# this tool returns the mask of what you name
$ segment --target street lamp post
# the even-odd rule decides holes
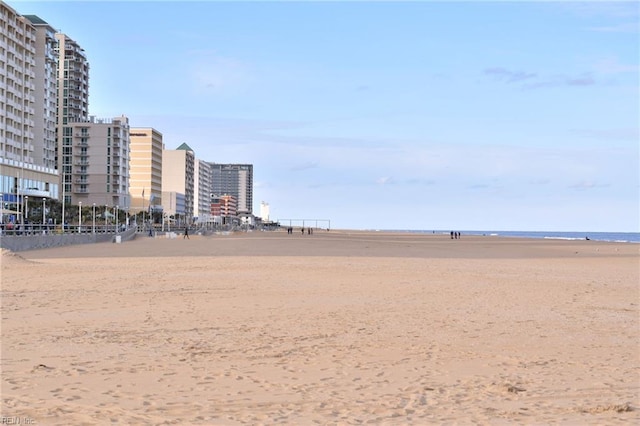
[[[81,231],[81,224],[82,220],[81,211],[82,202],[80,201],[79,200],[78,212],[79,216],[78,223],[78,233],[82,232]]]
[[[96,203],[93,203],[93,208],[92,225],[92,233],[96,234],[95,233],[95,225],[96,207]]]
[[[115,208],[115,227],[116,225],[115,231],[118,232],[119,230],[119,224],[118,205],[116,205]]]
[[[61,212],[62,230],[63,234],[65,231],[65,212],[66,196],[65,189],[66,187],[65,182],[66,176],[64,170],[64,164],[63,164],[62,185],[62,208]]]
[[[142,196],[142,223],[144,227],[145,225],[145,206],[144,189],[143,187]]]
[[[24,205],[25,203],[24,210],[24,215],[23,222],[24,224],[27,220],[28,222],[28,196],[24,196]]]
[[[46,224],[45,209],[45,202],[46,200],[43,196],[42,201],[42,228],[44,234]]]

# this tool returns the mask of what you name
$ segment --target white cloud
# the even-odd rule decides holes
[[[577,75],[573,75],[561,74],[544,76],[536,72],[526,71],[516,71],[501,67],[492,67],[484,69],[483,74],[491,77],[495,80],[509,84],[518,84],[523,88],[531,89],[552,87],[565,86],[590,86],[594,85],[598,82],[591,73],[587,72]]]
[[[318,163],[309,161],[307,162],[290,167],[289,170],[294,171],[301,171],[316,168],[318,167]]]
[[[628,141],[637,142],[640,138],[640,128],[621,128],[619,129],[574,129],[573,132],[579,135],[595,139],[606,141]]]
[[[591,31],[600,32],[623,33],[637,33],[640,31],[640,27],[637,22],[626,22],[622,23],[618,23],[606,26],[590,27],[589,30]]]
[[[570,186],[570,188],[578,190],[588,190],[592,189],[609,187],[611,185],[607,184],[602,184],[592,181],[587,181],[581,181],[574,184]]]
[[[389,176],[383,176],[385,177],[380,177],[377,179],[376,180],[376,184],[381,185],[385,185],[393,183],[393,178]]]
[[[608,57],[596,62],[593,67],[595,71],[602,74],[607,74],[636,73],[640,72],[640,66],[637,64],[627,64],[621,63],[618,57],[612,56],[614,57]]]
[[[508,83],[514,83],[532,79],[537,77],[537,73],[528,72],[524,71],[517,71],[509,70],[505,68],[501,67],[492,67],[484,70],[485,74],[492,76],[498,80],[502,81],[506,81]]]
[[[245,90],[251,85],[253,78],[247,64],[235,58],[220,56],[214,51],[208,50],[194,50],[189,52],[188,56],[193,59],[187,69],[188,76],[191,81],[192,89],[196,95],[209,94],[216,94],[228,92],[232,93]]]

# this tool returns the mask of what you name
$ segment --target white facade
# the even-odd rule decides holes
[[[42,123],[44,119],[51,120],[45,106],[41,105],[40,93],[43,99],[51,93],[45,91],[49,87],[51,74],[44,70],[38,70],[37,54],[40,50],[38,32],[30,20],[20,15],[4,2],[0,2],[0,196],[2,200],[2,206],[15,213],[9,218],[2,214],[1,220],[22,221],[25,197],[46,198],[58,198],[58,175],[52,162],[50,133],[45,135],[45,131],[50,122]],[[36,121],[44,126],[36,129]]]
[[[269,204],[263,201],[262,200],[260,207],[260,216],[263,221],[266,222],[270,221],[270,209]]]
[[[212,176],[212,171],[210,163],[202,160],[195,160],[194,199],[194,214],[197,218],[197,222],[206,223],[213,220],[211,213]]]
[[[26,15],[26,17],[36,29],[36,38],[34,94],[35,103],[34,114],[34,159],[36,163],[50,169],[56,169],[56,119],[57,97],[57,55],[55,50],[57,42],[55,36],[56,32],[50,25],[35,15]]]

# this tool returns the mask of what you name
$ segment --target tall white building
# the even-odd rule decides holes
[[[50,84],[53,73],[45,68],[52,65],[52,58],[47,56],[50,52],[50,46],[46,47],[48,31],[40,32],[29,19],[20,15],[5,3],[0,1],[0,192],[2,213],[0,217],[1,221],[21,221],[25,210],[24,204],[27,197],[38,201],[58,197],[58,175],[52,162],[50,117],[51,97]]]
[[[202,160],[196,159],[195,163],[194,182],[194,214],[197,218],[197,222],[202,223],[212,222],[213,218],[211,214],[212,192],[212,169],[210,163]]]
[[[56,169],[56,137],[57,93],[57,56],[56,49],[57,41],[55,36],[56,32],[49,24],[37,16],[33,15],[24,15],[36,29],[36,43],[34,93],[35,108],[34,119],[34,161],[50,169]]]

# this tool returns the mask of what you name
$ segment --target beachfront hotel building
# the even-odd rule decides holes
[[[134,214],[140,212],[145,212],[149,214],[162,211],[162,193],[163,153],[164,146],[162,133],[151,127],[140,128],[136,127],[130,129],[129,135],[130,139],[129,192],[131,203],[130,212]]]
[[[53,42],[50,38],[52,29],[45,24],[39,22],[37,27],[30,19],[19,14],[4,2],[0,2],[0,185],[1,210],[0,221],[22,222],[28,197],[40,201],[59,196],[59,177],[55,165],[55,154],[52,150],[52,123],[51,108],[53,104],[51,85],[55,78],[55,55],[52,56]]]
[[[212,171],[211,164],[203,160],[196,159],[195,163],[194,180],[194,209],[195,221],[199,223],[208,223],[213,221],[213,217],[211,214],[212,178]]]
[[[84,122],[68,122],[64,127],[63,144],[65,162],[64,167],[64,178],[67,183],[64,196],[69,204],[88,206],[97,205],[120,210],[129,211],[130,206],[129,189],[129,153],[130,147],[129,134],[130,130],[128,117],[124,116],[116,117],[112,119],[103,119],[92,116]]]
[[[232,195],[237,202],[237,212],[239,216],[252,216],[253,212],[253,165],[249,164],[227,164],[211,163],[212,171],[212,194],[217,196],[228,195]]]
[[[34,162],[50,169],[56,169],[56,140],[57,74],[58,60],[56,50],[57,41],[55,36],[56,30],[36,15],[23,15],[29,20],[36,30],[36,38],[34,94]]]
[[[231,195],[214,196],[211,199],[210,210],[215,222],[216,223],[221,225],[232,224],[236,222],[238,217],[237,201],[235,197]]]
[[[71,124],[76,123],[88,122],[89,64],[84,51],[76,42],[63,33],[56,33],[57,46],[56,50],[58,58],[56,131],[57,147],[57,165],[60,173],[64,203],[71,203],[77,201],[78,196],[82,197],[74,187],[76,176],[73,167],[77,165],[78,158],[74,159],[76,153],[81,147],[72,143],[73,132]]]
[[[163,209],[166,214],[171,214],[170,211],[175,210],[177,214],[184,216],[186,223],[192,223],[194,216],[194,191],[195,155],[193,150],[185,143],[184,143],[174,150],[163,150],[162,159],[162,187],[163,195],[162,200]],[[172,203],[172,200],[166,198],[165,194],[171,196],[172,193],[184,195],[184,212],[180,213],[178,209],[169,208]]]
[[[185,196],[184,193],[173,191],[162,191],[163,205],[163,215],[162,222],[163,226],[166,224],[174,224],[179,226],[191,223],[185,219],[188,217],[186,213],[187,209]]]

